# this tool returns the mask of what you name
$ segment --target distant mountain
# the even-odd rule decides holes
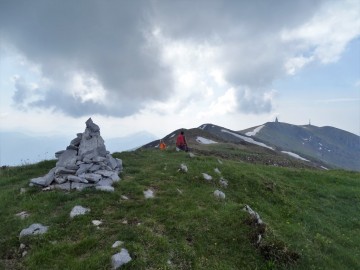
[[[69,145],[70,141],[76,137],[76,134],[70,137],[52,136],[47,136],[37,137],[15,132],[0,132],[0,167],[5,165],[10,166],[29,164],[48,159],[55,159],[54,153],[60,150],[64,150]],[[155,136],[147,132],[139,132],[128,136],[108,139],[103,137],[107,150],[111,152],[119,152],[133,149],[139,147],[145,143],[156,139]]]
[[[329,126],[321,127],[310,125],[298,126],[280,122],[269,122],[264,125],[245,130],[240,132],[259,140],[263,141],[284,151],[290,151],[305,157],[318,159],[334,167],[360,171],[360,137],[349,132]]]
[[[0,165],[3,166],[5,165],[12,166],[29,164],[37,162],[48,159],[55,159],[54,153],[60,150],[65,149],[73,138],[69,138],[58,136],[44,137],[36,137],[16,132],[0,132]]]
[[[276,149],[260,141],[238,133],[238,132],[214,125],[210,124],[205,124],[198,128],[186,129],[179,129],[172,132],[163,138],[162,138],[170,149],[175,149],[176,139],[181,130],[185,130],[185,135],[192,152],[200,154],[216,156],[220,158],[237,160],[241,162],[246,162],[274,166],[305,168],[317,168],[324,169],[324,164],[318,160],[306,160],[301,157],[294,154],[292,156],[282,153]],[[156,140],[142,146],[142,148],[159,148],[159,140]]]
[[[299,166],[299,161],[302,165],[306,164],[310,166],[326,169],[327,168],[340,168],[360,171],[360,137],[351,133],[333,127],[299,126],[277,122],[268,123],[241,131],[235,131],[219,126],[212,124],[204,124],[197,128],[187,130],[183,129],[177,130],[162,138],[168,145],[175,146],[176,137],[180,130],[185,130],[186,136],[191,147],[198,151],[214,151],[215,147],[207,142],[212,141],[222,144],[223,151],[220,151],[220,144],[216,150],[218,154],[226,155],[226,149],[234,155],[238,155],[240,160],[283,166]],[[157,147],[160,142],[157,140],[142,146],[145,148]]]

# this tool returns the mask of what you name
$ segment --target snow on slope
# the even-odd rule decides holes
[[[245,135],[250,136],[254,136],[265,126],[263,125],[260,126],[256,128],[252,131],[245,133]]]
[[[198,136],[196,139],[196,141],[202,144],[213,144],[218,142],[213,141],[209,139],[208,139]]]
[[[286,151],[281,151],[281,152],[289,155],[295,158],[305,161],[309,162],[310,161],[294,153]]]
[[[249,143],[256,144],[256,145],[264,147],[269,149],[274,150],[273,148],[263,143],[259,142],[256,141],[251,138],[246,137],[238,134],[236,133],[231,132],[224,129],[222,129],[221,132],[223,132],[228,133],[245,141]]]

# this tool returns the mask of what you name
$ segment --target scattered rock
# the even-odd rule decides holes
[[[143,192],[146,199],[153,198],[154,198],[154,192],[150,189],[147,190]]]
[[[122,171],[122,160],[113,158],[106,149],[104,141],[100,135],[100,128],[89,118],[86,122],[86,130],[82,133],[78,133],[76,138],[71,141],[69,146],[64,150],[56,152],[55,155],[58,159],[56,167],[52,169],[45,176],[31,179],[30,186],[52,187],[65,190],[82,190],[87,187],[100,186],[112,186],[113,183],[120,181],[119,173]],[[88,186],[78,184],[94,184]]]
[[[123,248],[122,248],[120,253],[114,254],[111,259],[112,261],[112,265],[113,269],[117,269],[123,265],[131,261],[132,259],[129,254],[127,249]]]
[[[223,162],[219,159],[217,160],[219,164],[223,164]]]
[[[83,215],[87,213],[88,212],[90,212],[90,209],[89,208],[85,208],[81,206],[74,206],[70,214],[71,219],[72,218],[79,215]]]
[[[26,250],[22,252],[22,257],[25,257],[26,256],[28,252]]]
[[[124,200],[129,200],[129,198],[127,196],[123,195],[121,195],[121,198]]]
[[[214,192],[214,196],[220,199],[225,199],[225,195],[222,191],[218,190],[215,190]]]
[[[188,169],[186,165],[182,163],[180,166],[179,170],[178,171],[187,173],[188,171]]]
[[[97,186],[95,187],[96,189],[97,190],[109,192],[114,192],[114,187],[110,186]]]
[[[25,218],[29,217],[29,214],[25,211],[23,211],[18,213],[15,215],[21,218],[21,219],[25,219]]]
[[[209,175],[205,173],[202,173],[204,179],[208,181],[211,181],[212,180],[212,176]]]
[[[219,181],[219,183],[222,187],[227,188],[228,184],[228,181],[223,178],[222,177]]]
[[[177,187],[177,190],[179,194],[183,194],[183,192],[179,189]]]
[[[190,152],[189,155],[190,158],[194,158],[195,156],[196,155]]]
[[[47,232],[48,228],[48,226],[44,226],[41,224],[35,223],[31,225],[28,228],[24,229],[21,231],[19,236],[20,238],[24,236],[32,235],[43,234]]]
[[[49,186],[41,189],[43,190],[41,191],[49,191],[55,188],[53,187],[55,186]]]
[[[220,174],[221,174],[220,170],[217,168],[215,168],[214,171],[215,173]]]
[[[112,248],[115,248],[120,246],[124,244],[124,242],[122,241],[118,241],[114,242],[114,244],[112,246]]]
[[[251,209],[251,207],[247,205],[245,205],[243,209],[243,210],[247,212],[255,219],[258,224],[262,224],[263,222],[260,217],[258,213]]]
[[[27,189],[26,191],[26,188],[20,188],[20,194],[22,194],[26,193]]]
[[[98,226],[102,224],[102,221],[98,220],[92,220],[92,224],[96,226]]]

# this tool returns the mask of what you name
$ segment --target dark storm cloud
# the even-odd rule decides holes
[[[150,46],[147,42],[145,32],[151,30],[147,22],[147,17],[151,9],[148,1],[79,1],[16,1],[2,1],[0,10],[1,36],[6,42],[14,46],[32,62],[40,65],[43,75],[59,87],[48,90],[42,100],[36,104],[52,107],[56,106],[61,110],[71,115],[80,115],[75,106],[69,106],[68,103],[79,103],[79,100],[65,92],[60,86],[71,79],[72,74],[78,72],[94,77],[99,81],[111,97],[108,107],[126,107],[128,111],[115,109],[113,114],[124,115],[135,112],[148,100],[164,100],[171,88],[171,80],[169,70],[160,61],[158,48]],[[54,95],[60,96],[64,94],[64,98],[59,98],[57,104],[53,99]],[[101,108],[94,107],[95,112],[102,113]],[[111,113],[106,110],[106,106],[103,106],[105,115]],[[77,104],[82,108],[88,104]]]
[[[282,74],[283,60],[285,56],[278,35],[282,28],[298,25],[314,14],[320,1],[307,1],[301,0],[287,1],[283,0],[271,1],[210,1],[147,1],[143,0],[131,1],[70,0],[54,1],[43,0],[29,1],[0,1],[0,33],[5,43],[13,45],[32,62],[40,65],[43,76],[51,81],[54,86],[47,88],[40,100],[31,103],[31,105],[57,110],[73,116],[79,116],[94,113],[109,115],[126,116],[137,112],[151,100],[164,101],[172,94],[172,69],[161,61],[161,47],[149,41],[148,37],[153,27],[159,27],[168,38],[202,43],[215,44],[223,49],[217,63],[224,69],[226,79],[237,89],[245,86],[255,92],[263,92],[270,87],[273,80]],[[102,85],[106,92],[106,104],[93,100],[84,101],[65,90],[72,75],[79,72],[95,79]],[[261,95],[253,95],[254,100],[243,100],[240,89],[239,102],[241,110],[258,113],[272,109],[268,100],[262,102]],[[18,102],[23,102],[26,97],[19,85],[13,99]]]

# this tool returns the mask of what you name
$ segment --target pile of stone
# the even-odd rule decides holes
[[[122,161],[111,156],[110,152],[106,150],[104,141],[100,135],[100,128],[89,118],[86,122],[86,130],[82,133],[78,133],[76,138],[71,141],[69,146],[64,150],[55,153],[55,157],[58,158],[55,168],[51,169],[45,176],[36,178],[30,180],[30,185],[55,188],[69,190],[73,189],[80,190],[89,187],[94,187],[97,189],[108,191],[114,191],[112,184],[120,180],[118,175],[122,169]]]

